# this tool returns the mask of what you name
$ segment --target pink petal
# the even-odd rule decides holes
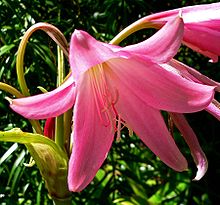
[[[105,115],[104,109],[101,105],[96,92],[93,80],[88,74],[88,72],[84,74],[79,79],[78,88],[77,86],[78,93],[76,99],[76,103],[74,107],[74,114],[73,125],[74,129],[73,138],[73,147],[71,157],[69,163],[68,184],[70,191],[80,191],[86,187],[92,180],[105,159],[113,141],[114,137],[114,131],[108,121]]]
[[[186,24],[191,23],[196,23],[206,21],[210,21],[210,24],[213,20],[218,19],[220,19],[220,13],[219,15],[220,9],[220,3],[215,3],[211,4],[208,4],[198,5],[186,7],[181,8],[182,14],[183,12],[183,17],[184,21]]]
[[[206,56],[212,59],[213,62],[215,62],[219,59],[216,57],[220,55],[218,44],[213,42],[218,42],[220,35],[220,29],[219,25],[220,17],[220,3],[214,3],[212,4],[208,4],[200,5],[185,7],[173,10],[158,13],[147,16],[133,23],[133,25],[140,25],[144,23],[151,23],[153,27],[160,27],[178,15],[179,11],[181,10],[184,23],[184,34],[183,43],[196,51],[201,53]],[[199,43],[199,42],[201,43],[201,48]]]
[[[148,39],[140,43],[134,45],[128,46],[122,49],[124,51],[128,51],[142,55],[147,55],[151,59],[156,62],[161,63],[167,62],[173,58],[176,54],[181,44],[182,38],[183,37],[184,25],[182,18],[178,16],[178,17],[175,18],[171,20],[162,27],[158,32]]]
[[[205,110],[215,117],[217,119],[220,121],[220,103],[218,101],[214,100],[213,99],[213,103],[211,103],[211,104],[207,106]]]
[[[187,79],[203,84],[209,85],[216,86],[215,89],[216,91],[220,92],[220,84],[217,82],[200,73],[196,70],[174,59],[170,61],[169,64],[163,64],[162,66],[166,69],[181,76],[182,76]],[[211,103],[204,109],[212,115],[219,120],[220,120],[220,104],[217,100],[213,99],[212,103]]]
[[[10,106],[14,111],[27,118],[32,119],[45,119],[58,116],[59,115],[63,113],[72,107],[75,101],[75,85],[72,75],[70,78],[59,87],[56,89],[50,92],[33,96],[29,97],[21,98],[12,100]]]
[[[184,36],[183,41],[187,46],[196,51],[206,56],[210,57],[213,61],[213,62],[217,62],[218,60],[218,56],[220,56],[220,48],[217,42],[219,41],[220,37],[220,29],[217,31],[207,27],[204,27],[195,23],[196,24],[190,24],[185,26],[184,32]]]
[[[139,58],[126,60],[127,59],[113,59],[106,62],[112,73],[120,79],[120,83],[125,85],[133,94],[134,95],[138,96],[145,102],[149,105],[157,109],[175,112],[193,112],[201,110],[205,108],[212,101],[214,92],[214,87],[199,84],[189,81],[174,73],[169,71],[158,65],[151,62],[143,61]]]
[[[193,22],[197,23],[197,22],[210,20],[219,19],[220,17],[220,3],[213,3],[211,4],[205,4],[190,6],[185,7],[176,9],[153,14],[147,17],[145,17],[145,19],[158,20],[163,21],[167,21],[171,19],[173,17],[177,15],[181,9],[183,15],[184,23],[193,23]]]
[[[220,29],[220,16],[215,19],[209,20],[211,19],[205,20],[207,21],[196,22],[192,24],[186,24],[189,25],[193,25],[197,27],[201,27],[210,29],[214,31],[218,31],[219,33]]]
[[[175,124],[182,134],[191,151],[191,153],[196,164],[198,170],[195,178],[193,179],[195,180],[199,180],[203,177],[206,172],[208,168],[208,162],[206,157],[204,153],[201,148],[195,133],[194,132],[182,114],[172,113],[170,113],[171,116]]]
[[[216,91],[220,92],[220,83],[215,81],[211,79],[199,72],[195,69],[188,66],[174,59],[173,59],[169,62],[169,66],[173,67],[173,69],[175,69],[179,71],[180,75],[188,79],[194,80],[192,81],[208,85],[215,86],[215,91]]]
[[[119,56],[127,58],[127,54],[129,57],[129,53],[124,52],[120,52],[119,53],[120,47],[100,42],[95,39],[87,33],[83,31],[77,30],[76,29],[72,35],[70,45],[70,53],[69,58],[72,71],[73,75],[76,79],[80,76],[80,74],[86,71],[92,67],[98,64],[100,64],[112,58],[121,57]]]
[[[118,100],[115,105],[116,110],[121,117],[129,126],[152,151],[166,164],[172,168],[177,171],[183,171],[187,169],[187,163],[185,159],[177,147],[173,139],[169,133],[167,129],[163,119],[159,111],[148,106],[137,93],[135,93],[127,87],[127,85],[121,83],[121,78],[111,73],[111,76],[115,86],[118,88],[119,95]]]

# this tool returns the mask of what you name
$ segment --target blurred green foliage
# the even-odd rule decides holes
[[[127,131],[123,131],[120,142],[115,142],[105,162],[92,183],[81,193],[73,193],[72,198],[73,204],[97,205],[102,204],[140,205],[147,204],[153,205],[162,204],[171,205],[176,204],[217,205],[220,200],[218,189],[218,181],[220,181],[220,156],[218,149],[220,144],[219,133],[219,122],[205,112],[195,113],[187,116],[199,139],[209,161],[209,170],[203,179],[198,182],[191,182],[196,170],[188,148],[176,131],[174,133],[179,146],[189,161],[190,171],[178,174],[166,166],[149,150],[142,143],[136,136],[129,137]],[[121,30],[136,20],[146,15],[160,11],[196,4],[218,2],[209,0],[191,0],[187,1],[157,0],[146,1],[141,0],[22,0],[0,0],[0,81],[5,82],[18,88],[15,67],[16,52],[21,38],[26,30],[36,22],[48,22],[59,28],[65,35],[68,40],[74,29],[81,29],[85,30],[98,39],[107,42],[111,39]],[[49,204],[53,204],[48,196],[43,182],[36,166],[27,167],[22,163],[29,163],[30,157],[24,146],[12,143],[0,143],[0,205],[13,204]],[[55,88],[56,72],[56,46],[50,38],[41,31],[37,31],[30,40],[25,57],[25,74],[31,93],[35,94],[41,92],[36,87],[40,85],[49,90]],[[187,48],[182,47],[177,57],[181,61],[196,68],[210,77],[220,81],[220,65],[208,63],[207,59]],[[25,131],[32,131],[29,123],[9,109],[8,104],[4,98],[10,94],[0,91],[0,130],[8,130],[14,127],[19,127]],[[126,40],[123,45],[134,43],[142,40],[153,32],[144,30],[133,35]],[[68,70],[68,60],[65,66]]]

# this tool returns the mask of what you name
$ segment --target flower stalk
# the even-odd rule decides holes
[[[37,23],[28,29],[27,31],[24,35],[20,43],[16,60],[16,66],[18,81],[19,84],[23,95],[28,96],[30,95],[25,79],[24,74],[24,57],[25,51],[28,41],[30,37],[35,31],[40,29],[46,32],[62,49],[65,55],[68,56],[68,44],[64,36],[61,31],[60,31],[55,27],[49,24],[45,23]]]
[[[64,199],[52,198],[53,200],[53,204],[56,205],[72,205],[71,198],[72,197],[68,197]]]
[[[57,116],[55,120],[55,143],[57,143],[63,150],[64,148],[64,142],[65,144],[64,135],[64,122],[63,115],[59,115],[61,116]],[[57,87],[58,87],[63,83],[64,77],[64,58],[63,53],[60,47],[58,45],[57,48],[58,58],[57,75]]]
[[[148,21],[144,21],[140,20],[142,21],[137,21],[134,23],[130,25],[124,29],[113,38],[109,43],[114,45],[118,45],[118,44],[129,36],[137,31],[148,28],[157,28],[157,29],[159,28],[158,24]]]

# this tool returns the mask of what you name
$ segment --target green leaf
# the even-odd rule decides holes
[[[17,171],[22,162],[24,162],[25,151],[23,149],[14,163],[9,176],[8,183],[9,184],[10,184],[12,179]],[[13,183],[15,183],[14,181]]]
[[[32,47],[34,51],[38,55],[43,59],[41,60],[45,60],[43,61],[48,64],[48,65],[51,69],[51,71],[52,69],[55,73],[57,69],[53,61],[49,58],[48,53],[51,53],[50,49],[42,44],[39,44],[39,42],[37,42],[34,44],[35,43],[30,44]]]
[[[22,176],[24,172],[26,167],[22,166],[23,162],[24,162],[25,150],[22,150],[22,151],[17,159],[14,164],[12,169],[15,168],[13,171],[13,173],[11,172],[9,177],[9,181],[12,173],[13,175],[13,177],[11,179],[11,187],[10,194],[13,195],[17,188],[17,186],[19,183],[20,179]]]
[[[137,184],[137,182],[130,178],[128,178],[128,181],[132,189],[136,196],[140,196],[139,197],[144,199],[146,200],[147,195],[146,191],[141,184]]]
[[[5,53],[9,51],[14,47],[16,46],[13,44],[9,44],[11,45],[5,45],[0,48],[0,56],[1,56]]]
[[[1,164],[9,158],[14,151],[18,148],[18,144],[16,143],[14,143],[5,153],[0,159],[0,167],[1,165]]]

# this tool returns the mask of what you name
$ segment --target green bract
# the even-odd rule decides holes
[[[66,153],[53,141],[49,139],[42,135],[24,132],[23,132],[18,128],[16,128],[6,132],[0,132],[0,141],[11,142],[15,142],[20,143],[25,145],[36,163],[46,183],[47,188],[49,193],[52,198],[56,198],[56,200],[61,199],[69,198],[70,194],[68,190],[67,183],[67,172],[68,158]]]

